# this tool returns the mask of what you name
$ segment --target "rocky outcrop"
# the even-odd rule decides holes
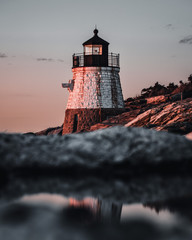
[[[162,95],[158,96],[149,98],[146,98],[147,104],[156,104],[166,102],[168,100],[168,96]]]
[[[181,134],[186,134],[192,132],[192,98],[189,98],[182,101],[171,102],[167,102],[155,105],[153,104],[147,104],[139,109],[133,110],[129,110],[129,112],[124,113],[115,117],[113,117],[101,123],[91,126],[90,131],[93,131],[102,128],[106,128],[111,127],[117,125],[123,125],[127,127],[142,127],[155,129],[159,131],[163,130],[164,131]]]
[[[173,103],[168,103],[162,104],[154,108],[148,110],[143,113],[138,115],[136,118],[129,122],[124,126],[128,127],[142,127],[151,128],[161,131],[159,130],[164,130],[170,132],[178,133],[182,134],[186,134],[192,131],[192,99],[187,99],[182,102],[178,101]]]
[[[91,126],[89,131],[94,131],[100,129],[107,128],[119,125],[124,125],[128,122],[136,118],[138,115],[140,111],[138,108],[137,110],[129,111],[116,116],[110,118],[100,123],[96,124],[92,126]]]

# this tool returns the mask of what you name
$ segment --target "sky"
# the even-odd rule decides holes
[[[62,125],[69,92],[61,87],[61,83],[66,82],[72,78],[72,54],[84,52],[81,44],[93,36],[93,31],[96,24],[99,31],[99,36],[110,43],[109,48],[110,52],[120,53],[120,76],[124,98],[133,97],[140,94],[141,90],[157,82],[166,85],[170,82],[178,84],[180,80],[187,81],[188,76],[192,73],[192,0],[100,0],[94,1],[88,0],[0,0],[0,132],[29,132]]]

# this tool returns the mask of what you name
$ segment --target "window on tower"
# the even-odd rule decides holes
[[[88,45],[86,46],[85,47],[85,55],[102,55],[102,45]]]

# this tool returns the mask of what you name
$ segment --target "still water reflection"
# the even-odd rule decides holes
[[[123,223],[130,219],[137,218],[137,217],[154,221],[159,224],[170,224],[168,225],[174,224],[179,221],[177,214],[171,213],[168,209],[164,209],[157,211],[150,206],[145,206],[142,204],[124,204],[116,202],[117,203],[104,200],[89,197],[81,199],[76,199],[71,197],[67,198],[61,195],[54,194],[42,193],[43,194],[28,195],[24,196],[18,200],[18,202],[39,207],[43,206],[52,209],[59,211],[63,209],[72,209],[70,208],[77,209],[84,209],[88,210],[93,214],[94,218],[102,222],[108,221],[108,222],[112,221],[119,222]]]
[[[179,199],[173,199],[168,201],[150,202],[143,204],[129,204],[107,199],[87,197],[83,198],[65,197],[63,195],[44,193],[32,195],[26,195],[16,200],[8,202],[0,207],[0,239],[9,240],[40,240],[44,239],[55,240],[59,239],[98,240],[108,239],[113,240],[119,239],[123,240],[128,238],[133,239],[163,240],[174,239],[192,239],[191,222],[192,222],[191,213],[191,196]]]

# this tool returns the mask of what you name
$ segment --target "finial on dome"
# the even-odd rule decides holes
[[[95,28],[93,32],[94,32],[95,36],[97,36],[98,32],[99,32],[97,28],[97,26],[95,26]]]

